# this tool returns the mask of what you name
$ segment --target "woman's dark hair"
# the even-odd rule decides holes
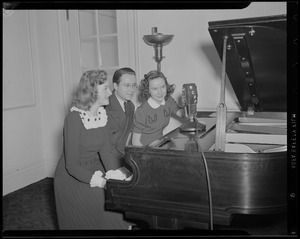
[[[102,70],[91,70],[83,73],[77,88],[76,89],[73,94],[73,97],[71,107],[74,106],[78,108],[79,109],[84,110],[86,111],[90,109],[93,104],[98,98],[98,90],[97,85],[101,85],[107,81],[107,75],[106,71]]]
[[[134,75],[136,75],[135,71],[130,68],[126,67],[122,68],[121,68],[117,70],[116,70],[113,76],[112,82],[118,84],[120,83],[120,78],[123,76],[121,75],[128,74],[136,76]]]
[[[143,101],[148,100],[150,97],[151,96],[149,90],[149,81],[150,81],[157,78],[163,78],[165,81],[167,89],[167,93],[165,97],[165,100],[167,100],[174,91],[175,90],[175,86],[174,84],[170,85],[167,80],[167,79],[164,74],[160,71],[156,70],[152,70],[147,74],[144,75],[144,79],[141,81],[140,88],[140,93],[142,100]]]

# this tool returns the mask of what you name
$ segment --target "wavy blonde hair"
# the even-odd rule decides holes
[[[74,106],[82,110],[86,111],[90,109],[93,104],[94,103],[95,103],[98,98],[98,90],[97,86],[102,84],[106,82],[107,80],[107,75],[106,71],[102,70],[91,70],[84,72],[81,77],[80,81],[76,89],[73,94],[71,106],[72,107]]]

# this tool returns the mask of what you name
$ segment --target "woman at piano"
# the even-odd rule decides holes
[[[55,171],[54,182],[55,198],[59,229],[63,230],[90,229],[96,230],[107,229],[126,229],[130,228],[130,223],[124,220],[122,214],[105,210],[105,191],[106,180],[109,178],[124,180],[127,176],[121,167],[118,163],[117,156],[110,145],[106,111],[104,106],[110,103],[108,98],[111,94],[108,85],[106,72],[101,70],[91,70],[83,73],[78,86],[74,93],[70,110],[66,117],[64,122],[63,139],[64,140],[63,149]]]
[[[157,70],[153,70],[146,74],[141,82],[140,91],[140,96],[143,103],[138,107],[134,115],[133,124],[132,145],[139,146],[154,146],[159,142],[159,138],[163,137],[163,130],[169,123],[171,116],[173,116],[177,119],[181,117],[182,113],[177,103],[171,95],[175,89],[175,84],[169,84],[166,77],[162,72]]]

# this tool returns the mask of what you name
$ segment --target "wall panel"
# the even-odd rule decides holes
[[[6,85],[3,89],[4,96],[3,123],[3,195],[11,192],[40,180],[46,177],[44,165],[44,149],[43,145],[44,139],[41,115],[41,99],[39,93],[40,89],[38,73],[37,43],[36,38],[35,19],[32,11],[22,10],[12,11],[10,15],[3,17],[3,38],[5,41],[3,64],[4,68],[3,81]]]
[[[29,18],[28,11],[14,11],[10,15],[3,17],[3,107],[5,110],[14,108],[31,106],[35,106],[35,99],[34,80],[32,60],[31,38]]]

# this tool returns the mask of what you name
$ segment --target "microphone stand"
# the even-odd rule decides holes
[[[193,116],[189,117],[189,121],[186,123],[185,123],[180,127],[180,131],[183,132],[191,132],[204,131],[206,130],[206,126],[198,122],[198,121],[195,115],[191,115]]]
[[[207,189],[208,193],[209,209],[209,220],[210,230],[213,230],[213,224],[212,203],[212,199],[210,182],[209,173],[207,165],[206,158],[202,150],[201,149],[199,142],[198,144],[199,131],[204,131],[206,130],[206,126],[198,122],[198,120],[196,117],[197,112],[196,108],[196,104],[197,100],[195,100],[193,104],[189,104],[186,102],[188,102],[186,98],[191,98],[189,94],[189,91],[184,90],[184,94],[183,94],[185,101],[186,110],[186,114],[190,121],[184,124],[180,128],[181,133],[188,132],[190,133],[189,139],[186,143],[185,146],[185,150],[190,151],[196,151],[201,153],[204,167],[204,169],[206,176]]]

